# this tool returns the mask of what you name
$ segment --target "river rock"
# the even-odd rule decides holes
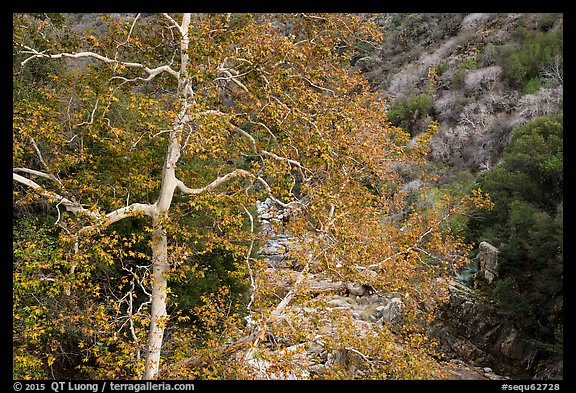
[[[350,294],[357,296],[362,296],[368,292],[369,288],[368,286],[356,283],[353,283],[349,282],[345,284],[347,289]]]

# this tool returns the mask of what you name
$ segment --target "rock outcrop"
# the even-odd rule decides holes
[[[498,277],[498,258],[499,250],[488,242],[484,241],[480,243],[478,256],[476,257],[479,268],[478,272],[475,276],[475,281],[478,282],[478,280],[484,280],[488,284],[492,284],[494,280]]]
[[[468,270],[475,273],[465,280],[451,282],[451,300],[439,310],[438,317],[429,330],[429,334],[440,342],[443,351],[449,359],[464,359],[473,366],[489,367],[498,373],[524,379],[533,377],[542,366],[542,359],[546,357],[546,349],[525,337],[511,316],[499,310],[494,303],[485,298],[478,289],[491,286],[498,275],[498,249],[486,241],[479,244],[479,253]]]
[[[489,367],[498,373],[515,378],[526,379],[530,377],[542,355],[541,350],[533,343],[525,338],[521,333],[510,316],[501,312],[492,304],[468,287],[458,282],[453,282],[450,301],[440,309],[437,320],[429,327],[429,335],[437,339],[445,356],[450,359],[464,359],[473,366]]]

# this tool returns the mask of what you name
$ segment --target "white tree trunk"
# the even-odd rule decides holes
[[[151,380],[157,377],[158,372],[165,325],[168,317],[166,309],[167,301],[167,280],[166,275],[169,271],[169,267],[167,249],[167,238],[166,231],[156,218],[153,223],[154,228],[152,235],[152,265],[153,269],[152,282],[151,311],[151,317],[148,344],[148,349],[145,362],[145,370],[142,379],[147,380]]]
[[[179,93],[181,99],[182,107],[172,126],[168,148],[163,170],[160,194],[155,206],[155,215],[153,219],[152,246],[152,259],[153,271],[152,278],[151,317],[145,368],[142,379],[147,380],[155,379],[158,373],[165,326],[168,317],[166,309],[167,301],[167,280],[166,275],[169,270],[167,242],[167,234],[162,221],[168,217],[168,212],[171,206],[172,199],[179,182],[176,176],[175,170],[180,154],[181,147],[178,138],[183,126],[187,110],[187,100],[193,98],[193,93],[189,85],[187,69],[188,59],[187,49],[189,44],[188,31],[191,14],[185,13],[182,19],[182,25],[178,25],[168,14],[163,14],[179,28],[181,36],[181,60],[180,71],[178,75]]]

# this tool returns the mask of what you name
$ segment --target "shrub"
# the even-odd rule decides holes
[[[494,84],[499,78],[502,72],[501,67],[497,66],[491,66],[489,67],[482,68],[467,72],[464,78],[464,82],[465,90],[470,91],[480,91],[486,89],[490,90]]]
[[[529,82],[534,89],[534,82],[530,81],[538,77],[542,68],[554,61],[557,56],[563,57],[563,27],[558,29],[545,32],[537,32],[520,30],[518,34],[520,38],[520,42],[517,47],[505,46],[501,48],[504,70],[504,76],[512,88],[524,89]]]
[[[409,132],[412,137],[419,133],[417,129],[415,129],[419,121],[431,115],[433,111],[433,98],[429,95],[424,93],[422,94],[413,94],[405,100],[399,100],[394,102],[388,112],[388,117],[391,123]]]
[[[508,277],[497,281],[495,286],[491,293],[492,297],[497,303],[499,307],[505,311],[509,312],[517,318],[525,329],[530,330],[536,326],[537,322],[534,316],[534,314],[525,296],[521,294],[517,284],[512,278]]]
[[[476,68],[477,64],[475,60],[470,58],[468,59],[459,66],[452,80],[452,87],[455,89],[460,89],[463,87],[465,74],[467,70],[471,70]]]
[[[532,94],[539,90],[542,86],[543,88],[543,83],[539,77],[534,77],[528,81],[524,87],[523,92],[525,94]]]

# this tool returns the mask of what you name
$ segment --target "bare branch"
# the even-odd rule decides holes
[[[59,220],[60,222],[61,215],[60,211],[59,206],[61,203],[60,201],[56,206],[56,209],[58,214],[56,222],[55,221],[54,225],[59,225]]]
[[[249,93],[249,92],[248,88],[237,79],[237,77],[232,74],[229,70],[229,69],[220,68],[217,70],[226,75],[226,78],[220,77],[215,79],[214,81],[221,80],[230,80],[236,84],[239,87],[246,92]]]
[[[246,177],[247,176],[251,176],[250,172],[241,169],[237,169],[225,175],[219,177],[215,180],[209,184],[201,188],[197,188],[193,189],[186,186],[181,180],[177,180],[177,188],[184,193],[188,194],[197,195],[210,191],[229,180],[238,176]]]
[[[309,171],[308,170],[307,168],[306,168],[301,164],[297,161],[283,157],[279,156],[274,153],[269,152],[265,150],[262,150],[260,154],[268,156],[278,161],[285,161],[303,170]]]
[[[89,125],[93,124],[94,116],[98,106],[99,100],[98,98],[97,98],[93,109],[91,113],[90,120],[89,122],[83,122],[79,124],[76,125],[76,127],[84,126],[85,125]]]
[[[38,193],[44,197],[48,199],[54,199],[61,203],[65,206],[67,210],[76,213],[84,213],[94,218],[99,219],[100,215],[96,213],[82,207],[78,202],[72,201],[62,196],[52,192],[44,190],[43,187],[31,180],[15,173],[13,173],[13,180],[14,180],[33,189]]]
[[[306,18],[319,20],[326,21],[327,19],[323,17],[318,16],[305,13],[301,13],[299,14]]]
[[[234,131],[240,134],[247,139],[249,144],[252,151],[255,155],[264,155],[274,159],[278,161],[284,161],[289,163],[303,170],[307,170],[300,162],[284,157],[278,156],[277,154],[263,150],[258,149],[256,142],[253,136],[239,127],[235,125],[229,121],[227,121]],[[224,116],[225,114],[219,111],[215,110],[208,110],[201,113],[206,114],[212,114]],[[258,123],[252,122],[252,123],[261,125],[269,132],[274,136],[269,129],[262,123]]]
[[[244,177],[249,177],[262,184],[270,199],[282,207],[290,207],[297,202],[285,203],[275,197],[270,186],[263,178],[256,176],[250,172],[242,169],[238,169],[219,177],[207,185],[201,188],[188,188],[182,181],[177,179],[177,188],[185,194],[197,195],[211,191],[220,185],[231,179],[239,176]]]
[[[133,23],[132,24],[127,37],[125,41],[124,42],[117,45],[117,49],[121,46],[126,45],[129,41],[131,37],[132,33],[136,23],[139,18],[141,14],[142,13],[138,13],[134,19]]]
[[[147,133],[143,133],[130,148],[129,150],[132,151],[142,139],[146,134]]]
[[[215,82],[221,80],[231,81],[235,83],[235,84],[249,94],[249,91],[247,87],[239,81],[238,77],[248,74],[248,73],[252,71],[245,72],[247,73],[239,74],[234,68],[230,67],[225,67],[228,60],[228,57],[226,57],[221,64],[217,69],[218,72],[225,75],[227,77],[218,77],[212,81]]]
[[[131,78],[127,78],[120,76],[112,76],[109,80],[111,81],[117,79],[121,80],[123,82],[118,86],[120,86],[126,83],[139,81],[148,82],[155,78],[158,74],[159,73],[154,73],[156,74],[151,74],[147,77],[145,78],[141,77]]]
[[[48,170],[50,169],[44,160],[42,155],[34,139],[31,136],[30,140],[38,156],[40,161],[44,167]]]
[[[182,49],[187,48],[188,44],[188,30],[190,22],[190,13],[184,13],[182,20],[182,25],[178,24],[168,13],[162,13],[161,15],[167,19],[170,23],[172,25],[171,28],[175,28],[179,31],[182,38]],[[186,65],[186,61],[183,61],[182,65]]]
[[[257,285],[250,262],[252,252],[254,245],[254,238],[252,238],[249,248],[246,254],[245,258],[249,273],[252,291],[250,295],[250,300],[246,307],[247,307],[247,310],[251,311],[251,306],[254,301],[257,290]],[[240,203],[241,206],[250,219],[250,229],[252,236],[254,233],[254,217],[250,212],[244,205]]]
[[[544,79],[550,80],[558,84],[563,84],[563,68],[562,57],[557,55],[551,62],[542,66],[540,72],[540,76]]]
[[[247,139],[254,154],[258,155],[259,153],[260,155],[259,150],[257,147],[255,139],[247,132],[243,130],[235,125],[229,122],[228,122],[232,127],[234,131],[240,134],[246,138]]]
[[[71,53],[47,54],[43,52],[39,52],[36,50],[27,46],[24,46],[27,50],[21,53],[31,54],[31,56],[22,61],[21,64],[23,66],[29,61],[35,58],[48,58],[52,59],[65,58],[93,58],[108,64],[122,65],[128,68],[140,68],[150,76],[145,80],[150,80],[161,73],[166,72],[173,76],[178,80],[179,78],[179,73],[167,65],[160,66],[152,69],[140,63],[130,62],[124,62],[106,57],[90,51]]]
[[[280,303],[276,307],[270,315],[269,321],[273,321],[277,319],[281,315],[283,314],[284,310],[289,303],[293,298],[299,288],[300,284],[304,278],[307,271],[312,258],[313,257],[309,256],[308,260],[302,271],[300,273],[293,286]]]
[[[286,208],[297,202],[295,202],[285,203],[276,198],[273,194],[271,188],[267,182],[263,179],[263,178],[259,177],[254,178],[263,185],[270,199],[279,205]]]
[[[314,83],[305,77],[301,76],[301,78],[305,80],[307,82],[312,86],[316,88],[330,93],[334,96],[337,94],[331,89],[327,88],[325,88]]]
[[[180,33],[182,33],[181,28],[181,26],[167,13],[162,13],[162,17],[163,16],[173,25],[171,26],[177,28]]]
[[[250,119],[248,120],[253,124],[259,125],[265,129],[276,142],[276,135],[274,135],[274,134],[267,125],[261,122],[255,122]]]
[[[121,220],[134,214],[134,213],[141,212],[149,216],[153,215],[155,211],[155,205],[136,203],[113,211],[103,216],[98,213],[85,208],[79,203],[71,200],[56,193],[44,190],[43,187],[31,180],[17,174],[13,172],[13,180],[14,180],[33,189],[42,196],[48,199],[54,199],[58,201],[58,205],[61,204],[65,205],[66,210],[77,214],[79,213],[83,213],[97,220],[97,225],[103,223],[108,225]],[[82,228],[82,230],[86,230],[95,229],[94,225]]]
[[[153,138],[159,135],[165,133],[174,131],[171,129],[165,129],[167,130],[162,130],[153,135],[152,134],[152,138]]]
[[[155,209],[155,205],[136,203],[124,207],[113,211],[105,215],[106,224],[111,224],[133,215],[136,213],[141,212],[148,216],[152,216]]]
[[[13,168],[13,172],[20,172],[38,176],[46,178],[55,181],[60,182],[55,176],[43,172],[30,169],[26,168]]]

